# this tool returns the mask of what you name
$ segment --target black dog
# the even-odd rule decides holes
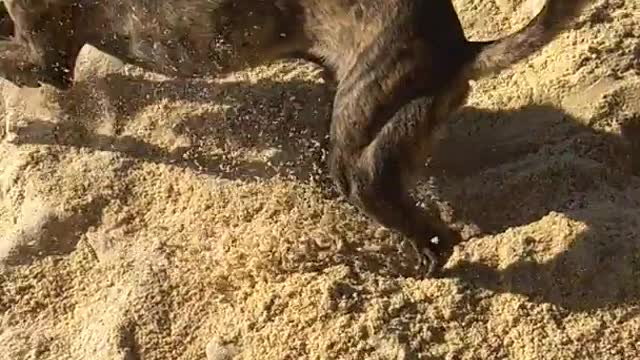
[[[578,14],[589,0],[546,0],[539,14],[521,30],[502,39],[486,42],[467,42],[451,0],[32,0],[4,0],[5,6],[14,24],[13,39],[0,42],[0,75],[20,85],[35,86],[42,82],[64,89],[70,87],[77,54],[86,43],[107,53],[148,70],[168,75],[185,77],[214,76],[285,58],[302,58],[317,62],[325,68],[337,84],[331,128],[330,171],[339,189],[352,203],[381,224],[409,237],[429,261],[428,274],[433,274],[440,262],[461,239],[437,216],[429,215],[414,204],[408,192],[416,167],[422,166],[429,152],[433,133],[467,98],[470,80],[498,71],[534,53],[553,39],[567,22]],[[441,241],[432,244],[434,236]]]

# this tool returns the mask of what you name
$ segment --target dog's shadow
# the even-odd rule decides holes
[[[591,310],[640,300],[640,216],[637,210],[640,200],[640,187],[637,175],[640,168],[640,128],[638,118],[623,125],[623,137],[595,131],[561,110],[550,106],[532,106],[510,111],[490,111],[467,107],[449,123],[449,134],[437,146],[427,169],[436,186],[436,196],[453,208],[455,219],[464,224],[475,224],[477,235],[499,234],[510,228],[531,224],[554,210],[586,225],[586,230],[575,237],[566,251],[546,262],[520,261],[502,270],[480,262],[460,260],[447,269],[448,274],[474,286],[498,292],[523,294],[533,301],[550,303],[572,310]],[[22,142],[115,151],[138,161],[160,163],[200,171],[211,175],[248,181],[280,175],[292,175],[305,182],[319,174],[325,187],[330,188],[325,172],[313,172],[325,167],[326,137],[330,118],[332,91],[323,85],[304,81],[273,82],[264,80],[253,84],[173,81],[156,82],[113,75],[102,81],[98,97],[91,99],[95,83],[78,84],[68,95],[62,95],[61,102],[71,118],[55,124],[34,120],[26,132],[36,136],[19,136]],[[126,129],[128,119],[137,116],[149,106],[157,106],[165,100],[195,103],[209,110],[187,113],[175,124],[174,132],[190,137],[191,145],[171,149],[117,129],[106,135],[92,130],[99,128],[88,113],[105,108],[97,105],[105,96],[119,129]],[[408,271],[400,266],[402,255],[391,249],[361,250],[347,248],[348,253],[316,260],[308,266],[308,271],[339,264],[363,266],[371,271],[388,268],[387,272],[405,275]],[[230,160],[225,151],[262,151],[273,148],[280,149],[277,167],[246,158]],[[211,103],[232,104],[211,111]],[[529,236],[522,235],[521,242],[536,241]],[[136,94],[125,101],[120,98],[127,94]],[[95,119],[105,119],[104,114],[96,114]],[[306,270],[303,263],[297,271]],[[88,111],[86,104],[94,104]]]
[[[549,106],[531,106],[514,111],[485,111],[468,108],[449,124],[451,134],[438,145],[429,169],[437,180],[435,188],[453,209],[456,218],[464,224],[475,224],[477,233],[483,235],[500,235],[510,230],[514,244],[505,244],[522,254],[515,262],[498,270],[494,261],[471,261],[474,255],[451,262],[448,274],[476,287],[500,293],[514,293],[527,296],[530,301],[553,304],[569,310],[586,311],[640,301],[640,214],[637,210],[640,203],[639,161],[640,157],[640,119],[630,119],[622,125],[622,136],[596,131],[559,109]],[[540,220],[553,211],[584,225],[584,229],[563,237],[562,230],[546,229],[519,232],[507,229],[529,225]],[[542,262],[533,259],[545,257],[547,251],[566,246],[566,250]],[[493,259],[500,258],[505,245],[492,251]],[[479,244],[486,251],[492,244]],[[546,246],[543,254],[534,252]]]

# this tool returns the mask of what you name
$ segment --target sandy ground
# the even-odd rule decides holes
[[[12,126],[0,148],[0,359],[484,359],[635,359],[640,357],[640,65],[640,1],[600,0],[568,31],[538,55],[500,75],[477,82],[468,106],[448,124],[449,130],[428,166],[417,196],[435,201],[447,219],[468,237],[447,264],[448,278],[436,280],[414,278],[415,254],[395,236],[373,224],[336,196],[328,181],[324,161],[332,89],[322,84],[317,69],[305,63],[281,63],[237,74],[228,79],[187,82],[161,78],[121,64],[87,48],[78,71],[79,84],[67,94],[49,88],[21,89],[2,81],[3,116]],[[525,23],[530,12],[516,0],[458,0],[456,4],[471,39],[485,39],[503,35]]]

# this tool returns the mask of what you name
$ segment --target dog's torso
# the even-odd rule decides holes
[[[420,57],[422,71],[429,70],[444,73],[439,67],[460,66],[458,59],[464,51],[465,39],[456,14],[449,0],[195,0],[160,1],[156,0],[5,0],[6,5],[16,24],[23,42],[28,43],[40,57],[67,57],[59,61],[72,69],[77,53],[83,45],[90,44],[105,52],[149,70],[165,74],[185,77],[218,75],[290,57],[313,59],[335,72],[339,79],[368,58],[376,47],[379,57],[387,56],[402,43],[407,54]],[[49,20],[34,21],[38,17]],[[376,71],[386,71],[390,69],[372,69]]]
[[[150,70],[165,74],[187,77],[219,74],[257,65],[287,51],[296,41],[301,42],[300,26],[295,22],[299,15],[289,8],[280,6],[274,1],[238,0],[185,0],[169,1],[128,0],[92,2],[76,17],[79,22],[102,24],[94,34],[85,34],[86,42],[104,51]]]

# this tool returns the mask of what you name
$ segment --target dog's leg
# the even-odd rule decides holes
[[[380,81],[373,81],[371,86],[361,84],[346,92],[339,88],[335,103],[331,135],[331,151],[329,164],[334,181],[345,197],[364,212],[384,226],[399,232],[412,240],[418,249],[429,261],[427,276],[433,276],[441,263],[442,258],[449,255],[454,246],[461,241],[460,236],[449,228],[438,215],[429,214],[417,205],[408,192],[408,186],[412,185],[412,176],[420,165],[424,166],[425,156],[431,145],[431,137],[441,116],[439,104],[434,104],[441,97],[417,97],[410,101],[402,100],[403,93],[397,99],[405,104],[399,106],[391,101],[386,102]],[[391,118],[386,121],[372,114],[389,114]],[[437,243],[431,240],[435,238],[439,239]]]
[[[41,61],[34,60],[33,54],[27,46],[12,39],[6,38],[0,38],[0,77],[5,79],[20,87],[38,87],[45,83],[53,86],[59,89],[65,89],[69,87],[71,83],[71,74],[58,66],[58,62],[51,64]],[[11,119],[7,116],[5,119],[5,136],[11,135]]]
[[[33,61],[32,57],[27,47],[8,38],[0,38],[0,77],[8,80],[19,86],[38,87],[40,80],[45,78],[44,74],[40,65]]]
[[[89,27],[76,28],[75,20],[82,7],[71,1],[56,0],[31,2],[22,0],[5,0],[4,3],[14,27],[14,33],[12,38],[3,38],[0,47],[0,75],[20,86],[37,87],[41,83],[45,83],[60,89],[66,89],[71,86],[73,70],[76,58],[82,46],[81,36]]]
[[[14,41],[5,38],[0,40],[0,76],[18,86],[39,87],[39,80],[43,77],[41,71],[41,67],[32,61],[28,49],[24,46]],[[8,138],[11,133],[11,116],[5,116],[5,129],[4,136]]]
[[[0,2],[0,37],[10,37],[14,35],[14,24],[12,20],[5,7],[4,2]]]

